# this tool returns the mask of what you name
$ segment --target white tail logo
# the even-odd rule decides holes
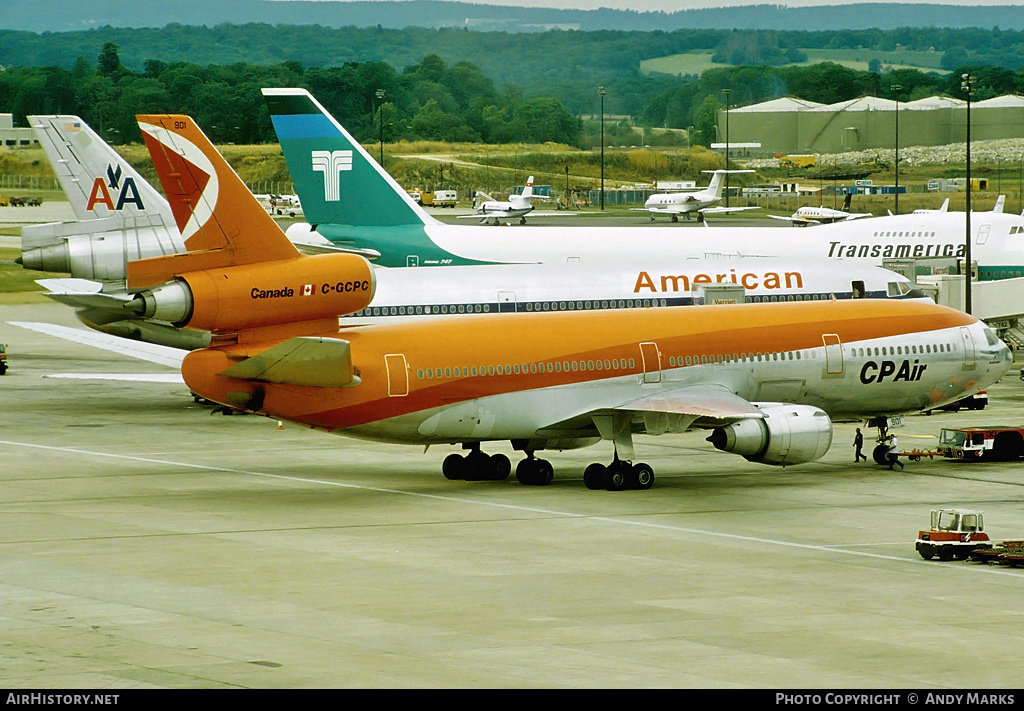
[[[312,151],[312,166],[313,170],[324,174],[325,201],[330,202],[340,201],[340,172],[352,170],[353,152],[349,150],[339,150],[337,151]]]

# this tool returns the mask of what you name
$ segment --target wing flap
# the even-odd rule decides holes
[[[275,346],[255,356],[245,359],[221,372],[222,376],[241,379],[310,387],[345,387],[359,384],[359,379],[353,372],[349,342],[341,339],[314,337],[296,337]]]
[[[597,417],[618,413],[629,413],[643,419],[649,434],[659,434],[665,431],[681,431],[693,425],[700,427],[710,427],[723,425],[750,418],[763,418],[763,413],[749,402],[723,387],[708,385],[692,385],[636,399],[618,402],[582,410],[538,430],[538,434],[545,436],[561,436],[593,427]],[[653,423],[660,423],[654,428]]]

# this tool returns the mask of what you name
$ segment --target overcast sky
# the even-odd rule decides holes
[[[524,7],[547,7],[563,9],[595,9],[603,7],[619,9],[632,9],[638,11],[673,11],[713,7],[772,4],[778,4],[791,7],[804,6],[821,6],[862,3],[866,0],[787,0],[773,3],[769,0],[487,0],[478,4],[498,5]],[[892,2],[944,4],[950,5],[979,6],[996,5],[1005,6],[1013,6],[1024,5],[1024,0],[888,0]],[[463,0],[469,2],[474,0]]]

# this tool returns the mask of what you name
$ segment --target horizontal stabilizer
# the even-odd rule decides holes
[[[240,362],[221,372],[220,376],[249,380],[310,387],[345,387],[359,384],[359,379],[353,373],[349,342],[341,339],[314,337],[296,337]]]
[[[106,334],[47,323],[9,321],[12,325],[108,351],[174,368],[180,369],[181,363],[188,351],[155,344],[136,341]]]

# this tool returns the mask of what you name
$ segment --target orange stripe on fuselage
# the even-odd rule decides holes
[[[224,403],[228,392],[264,390],[263,411],[274,417],[292,419],[327,429],[342,429],[457,402],[509,392],[606,379],[643,371],[639,343],[655,342],[663,355],[661,367],[666,369],[668,355],[710,356],[791,351],[822,347],[822,334],[837,334],[843,343],[970,325],[976,321],[966,314],[935,305],[913,302],[863,300],[859,301],[662,308],[617,311],[451,317],[436,321],[355,327],[326,335],[350,341],[353,362],[362,383],[352,388],[326,389],[254,383],[215,376],[232,363],[268,349],[273,343],[208,349],[188,355],[181,369],[186,382],[197,394]],[[527,374],[461,376],[461,368],[548,363],[633,358],[634,368]],[[403,353],[409,365],[409,395],[389,398],[384,354]],[[459,375],[440,380],[416,378],[420,368],[459,368]]]

